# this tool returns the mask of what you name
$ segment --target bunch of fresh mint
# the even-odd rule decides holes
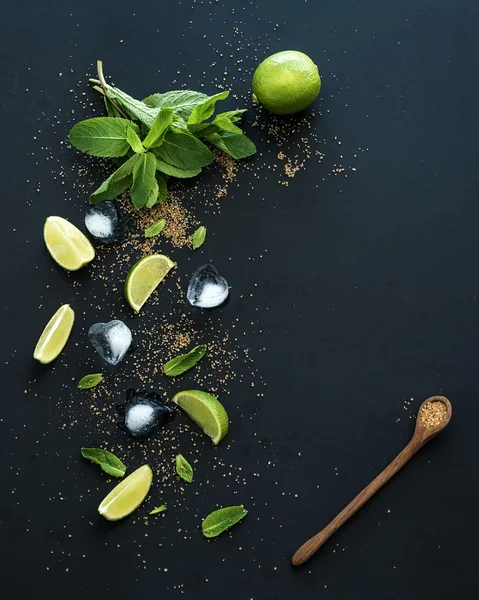
[[[214,161],[214,155],[202,139],[238,160],[252,155],[257,151],[254,144],[235,123],[239,121],[245,109],[219,113],[211,120],[216,107],[216,102],[229,96],[229,90],[210,96],[198,92],[186,90],[173,91],[149,96],[142,101],[136,100],[121,90],[106,83],[102,70],[102,62],[98,61],[98,79],[91,79],[95,89],[103,94],[108,117],[99,117],[81,121],[72,128],[69,134],[69,140],[77,149],[92,156],[112,158],[119,168],[90,196],[90,203],[95,204],[103,200],[111,200],[129,188],[132,202],[136,208],[151,207],[166,200],[168,177],[189,178],[198,175],[204,167]]]

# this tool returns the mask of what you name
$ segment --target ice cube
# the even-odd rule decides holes
[[[206,264],[196,270],[191,279],[187,291],[187,298],[191,305],[202,308],[211,308],[219,306],[227,299],[229,292],[227,281],[219,275],[215,267],[209,264]]]
[[[121,216],[116,204],[110,201],[103,201],[92,207],[85,215],[85,226],[92,237],[97,241],[104,244],[112,244],[121,240],[123,236],[123,230]]]
[[[125,409],[125,425],[130,435],[136,438],[144,438],[150,435],[159,427],[167,423],[173,417],[173,413],[172,409],[164,404],[159,395],[153,392],[137,392],[134,390],[128,390],[127,395],[127,403]]]
[[[125,356],[132,342],[132,335],[131,331],[126,324],[119,320],[113,320],[107,323],[97,323],[91,326],[88,332],[88,338],[101,357],[107,362],[113,365],[117,365]]]

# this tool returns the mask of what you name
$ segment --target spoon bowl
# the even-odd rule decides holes
[[[410,443],[415,442],[424,444],[443,430],[450,422],[452,415],[452,406],[449,400],[443,396],[434,396],[427,399],[420,405],[417,416],[415,430]],[[429,424],[425,419],[424,415],[426,415],[430,412],[430,408],[437,403],[441,403],[446,411],[441,410],[437,413],[441,418],[438,417],[433,423]]]

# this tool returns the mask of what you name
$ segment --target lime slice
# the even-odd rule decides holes
[[[34,351],[33,358],[46,365],[56,359],[63,349],[67,341],[73,326],[74,320],[74,312],[70,305],[66,304],[59,308],[50,320],[43,331],[38,341]]]
[[[95,256],[95,252],[93,247],[90,242],[80,230],[64,218],[56,216],[51,216],[46,219],[44,226],[44,239],[48,250],[54,260],[63,268],[70,271],[75,271],[92,261]]]
[[[160,254],[154,254],[141,259],[133,266],[128,274],[125,285],[125,295],[128,302],[137,314],[155,289],[168,273],[176,265],[167,257]]]
[[[173,402],[186,412],[187,415],[212,439],[215,446],[224,438],[228,431],[229,423],[227,412],[221,403],[213,396],[205,392],[198,390],[190,390],[177,393],[173,398]]]
[[[98,507],[98,512],[108,520],[112,521],[116,521],[121,519],[132,513],[143,501],[147,495],[152,482],[153,474],[149,465],[143,465],[120,482],[104,499]]]

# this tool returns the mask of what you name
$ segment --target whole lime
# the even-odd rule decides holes
[[[273,54],[260,63],[253,76],[252,85],[253,94],[260,103],[270,112],[280,115],[294,114],[303,110],[309,106],[319,94],[321,86],[321,81],[318,68],[314,62],[303,52],[289,50]]]

